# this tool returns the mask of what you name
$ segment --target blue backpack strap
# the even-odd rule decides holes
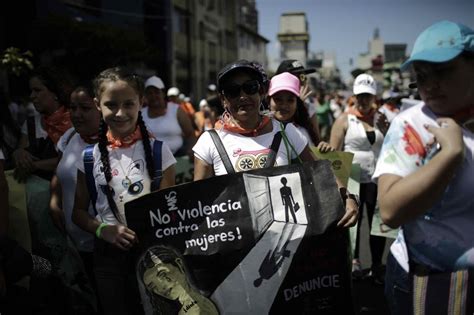
[[[162,177],[162,146],[163,142],[155,139],[153,146],[153,156],[155,173],[151,185],[151,191],[155,191],[159,189]]]
[[[84,150],[84,155],[83,160],[87,186],[91,203],[96,214],[97,214],[96,204],[97,196],[97,192],[95,184],[95,180],[93,175],[94,161],[93,153],[95,144],[89,144]]]

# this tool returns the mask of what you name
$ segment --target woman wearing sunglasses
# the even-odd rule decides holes
[[[203,133],[193,149],[195,155],[194,176],[195,181],[232,172],[239,172],[268,166],[267,159],[271,157],[271,148],[276,134],[282,130],[279,122],[261,113],[261,103],[265,95],[265,76],[257,65],[246,60],[240,60],[225,66],[219,73],[217,77],[218,91],[225,111],[220,125],[216,126],[215,131]],[[275,147],[276,158],[270,166],[277,166],[288,165],[292,159],[300,158],[303,162],[316,160],[309,148],[307,138],[290,122],[283,131],[293,149],[287,152],[285,144],[281,143]],[[351,226],[357,221],[358,209],[355,200],[349,199],[346,205],[346,213],[337,225],[344,226]],[[219,153],[219,143],[223,147]]]

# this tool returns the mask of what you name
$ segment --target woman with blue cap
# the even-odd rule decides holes
[[[385,223],[392,227],[402,226],[402,231],[393,245],[387,262],[386,295],[392,314],[472,314],[473,310],[474,226],[474,175],[474,57],[474,31],[469,27],[448,21],[441,21],[430,26],[418,36],[410,57],[403,65],[403,70],[411,65],[415,73],[419,94],[424,102],[408,109],[395,117],[386,136],[373,178],[379,185],[379,200],[381,215]]]

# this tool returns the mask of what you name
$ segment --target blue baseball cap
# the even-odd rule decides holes
[[[411,54],[409,59],[402,64],[401,70],[406,70],[413,61],[422,61],[440,63],[450,61],[459,55],[464,51],[474,51],[474,31],[465,25],[444,20],[433,24],[421,33],[416,40]]]

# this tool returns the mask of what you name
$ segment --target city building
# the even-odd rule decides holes
[[[373,37],[368,44],[368,51],[360,54],[357,59],[356,68],[352,72],[353,77],[355,77],[359,74],[365,72],[372,74],[378,83],[378,92],[382,93],[383,90],[395,88],[403,90],[408,90],[408,85],[411,80],[408,73],[401,73],[399,68],[406,58],[406,49],[407,45],[404,43],[384,43],[383,39],[381,38],[379,29],[377,27],[374,31]]]
[[[308,45],[310,38],[308,31],[308,24],[305,12],[290,12],[288,13],[283,13],[280,18],[280,23],[279,32],[277,36],[280,43],[280,60],[291,59],[299,60],[301,62],[305,65],[307,64],[308,52]]]
[[[263,65],[265,69],[268,67],[268,61],[267,57],[266,46],[270,41],[258,33],[258,12],[256,9],[256,5],[255,0],[237,0],[237,22],[238,58],[257,62]]]
[[[246,58],[267,65],[266,48],[268,40],[258,34],[258,14],[254,0],[140,0],[136,1],[118,0],[29,0],[21,4],[15,2],[7,9],[1,10],[0,47],[2,51],[11,46],[32,51],[34,64],[51,64],[64,66],[82,81],[90,79],[104,68],[117,65],[126,65],[134,68],[136,72],[145,78],[155,74],[161,77],[167,87],[176,86],[195,102],[205,96],[207,86],[211,83],[215,83],[217,72],[226,64],[239,58]],[[7,31],[15,28],[15,32]]]

